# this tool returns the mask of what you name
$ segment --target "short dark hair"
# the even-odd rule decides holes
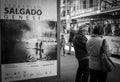
[[[99,26],[95,26],[92,32],[92,34],[101,35],[103,34],[103,28]]]

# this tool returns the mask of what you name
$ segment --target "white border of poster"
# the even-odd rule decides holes
[[[60,52],[59,45],[60,47],[59,41],[60,35],[60,14],[59,16],[60,10],[60,4],[59,0],[0,0],[0,18],[1,38],[1,76],[2,82],[19,81],[29,80],[28,81],[39,79],[37,80],[43,79],[55,77],[55,78],[59,78],[60,74]]]

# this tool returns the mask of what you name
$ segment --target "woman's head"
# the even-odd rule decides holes
[[[97,26],[94,27],[92,33],[93,34],[98,35],[102,35],[103,34],[102,29],[102,27],[101,27],[97,25]]]

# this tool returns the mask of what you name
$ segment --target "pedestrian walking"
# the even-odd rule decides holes
[[[65,40],[64,35],[61,35],[60,45],[61,51],[63,53],[61,53],[64,57],[65,55],[65,44],[66,44]]]
[[[89,57],[87,53],[86,45],[87,39],[83,33],[82,30],[82,28],[80,28],[76,33],[73,39],[73,44],[75,52],[75,57],[76,57],[78,61],[78,66],[79,64],[77,71],[75,82],[88,82],[89,72]]]
[[[106,82],[107,75],[108,73],[107,72],[103,72],[102,70],[102,66],[101,57],[100,50],[103,40],[101,36],[103,33],[97,25],[93,30],[92,32],[91,39],[88,40],[87,45],[87,49],[88,53],[90,56],[89,61],[90,75],[90,82]],[[106,45],[105,48],[106,53],[108,53],[109,49],[107,42],[104,44]]]
[[[69,37],[69,50],[68,54],[71,55],[71,48],[73,45],[73,38],[75,34],[74,25],[75,24],[71,24],[70,32]]]

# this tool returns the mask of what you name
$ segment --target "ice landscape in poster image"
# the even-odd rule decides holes
[[[31,62],[42,61],[57,60],[57,28],[56,21],[36,21],[18,20],[0,20],[1,26],[1,35],[2,43],[1,41],[2,47],[2,64],[18,63]]]

